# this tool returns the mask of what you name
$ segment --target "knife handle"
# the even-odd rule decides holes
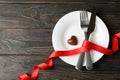
[[[86,69],[88,70],[92,70],[93,68],[93,66],[91,58],[90,52],[86,52],[85,54],[86,60]]]
[[[79,70],[82,69],[84,56],[86,54],[82,53],[79,55],[79,57],[78,61],[75,67],[78,71]]]
[[[86,64],[86,69],[88,70],[92,70],[93,68],[93,66],[91,58],[90,52],[85,52]],[[85,33],[85,39],[88,40],[89,38],[86,32]]]

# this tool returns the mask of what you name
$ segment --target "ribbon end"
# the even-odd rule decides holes
[[[25,73],[21,74],[18,78],[18,80],[32,80],[30,76],[29,76]]]

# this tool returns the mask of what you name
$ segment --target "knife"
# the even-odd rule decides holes
[[[90,40],[89,39],[90,34],[94,31],[95,27],[96,15],[96,11],[95,6],[92,11],[92,12],[89,24],[87,32],[85,33],[86,39],[86,40]],[[91,70],[93,67],[92,61],[91,58],[90,52],[85,52],[86,62],[86,68],[87,70]]]

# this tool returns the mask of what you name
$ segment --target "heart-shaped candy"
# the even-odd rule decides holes
[[[67,42],[71,45],[77,45],[78,43],[77,37],[75,36],[71,36],[70,40],[69,38]]]

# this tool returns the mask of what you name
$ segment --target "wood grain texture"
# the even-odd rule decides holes
[[[1,53],[0,54],[13,54],[20,53],[22,54],[26,52],[29,54],[33,54],[31,53],[35,54],[37,51],[37,54],[43,50],[42,52],[46,52],[46,50],[48,50],[52,49],[51,38],[52,31],[51,30],[43,29],[32,29],[34,30],[28,29],[29,30],[25,29],[1,29],[0,32],[0,49]],[[36,52],[33,52],[34,51]]]
[[[110,36],[118,32],[120,32],[120,8],[119,10],[120,5],[120,1],[118,0],[0,0],[0,80],[17,80],[17,78],[20,74],[25,72],[30,73],[31,73],[33,66],[42,62],[45,62],[47,58],[53,50],[52,43],[52,32],[55,25],[58,20],[64,15],[72,11],[80,10],[85,9],[89,11],[91,11],[93,5],[96,5],[97,11],[97,15],[104,21],[107,26],[109,30]],[[41,70],[39,75],[38,80],[120,80],[120,54],[119,56],[120,51],[117,51],[115,55],[111,56],[104,56],[101,60],[94,64],[94,69],[91,71],[86,71],[85,68],[81,71],[77,71],[74,67],[67,64],[60,60],[59,58],[54,60],[55,66],[50,70],[45,71]]]
[[[55,4],[61,3],[59,4],[68,3],[82,3],[87,2],[85,3],[89,2],[94,3],[92,2],[97,3],[109,3],[113,2],[111,3],[118,2],[120,1],[118,0],[101,0],[103,1],[97,0],[9,0],[11,1],[7,0],[0,0],[0,3],[11,3],[9,4],[13,3],[11,4],[15,3],[13,4],[17,3],[21,4],[19,3],[25,3],[23,4],[28,3],[43,3],[41,4],[47,3],[52,4],[50,3]]]
[[[54,26],[58,20],[60,18],[67,13],[73,11],[77,10],[86,9],[89,11],[91,11],[91,5],[85,5],[89,3],[81,3],[77,4],[67,4],[69,5],[63,4],[32,4],[8,4],[0,4],[0,28],[5,28],[20,29],[18,28],[25,29],[39,29],[37,28],[46,29],[53,29]],[[120,26],[118,25],[120,22],[118,21],[119,19],[119,8],[118,8],[119,6],[120,8],[119,3],[111,3],[107,4],[96,4],[98,12],[98,14],[100,17],[101,19],[102,17],[105,22],[106,20],[106,24],[110,22],[111,24],[109,27],[111,28],[112,23],[113,24],[116,24],[113,26]]]
[[[77,71],[71,66],[63,62],[59,59],[55,59],[54,61],[55,67],[49,70],[43,71],[45,70],[41,70],[39,75],[38,80],[58,80],[56,79],[60,80],[62,79],[63,80],[69,80],[67,79],[74,80],[79,80],[83,79],[84,80],[90,79],[91,80],[108,80],[106,79],[115,80],[120,79],[120,71],[119,73],[120,67],[118,66],[114,66],[116,65],[120,65],[119,61],[115,58],[120,58],[120,56],[114,56],[110,57],[105,57],[101,59],[103,60],[101,60],[95,64],[94,65],[94,69],[91,71],[86,71],[85,69],[81,71]],[[37,64],[45,61],[47,57],[43,55],[37,56],[39,55],[35,56],[37,55],[33,55],[31,56],[1,56],[0,59],[0,66],[1,64],[0,70],[1,68],[0,75],[1,73],[0,78],[2,80],[16,80],[18,75],[22,73],[23,71],[26,72],[31,73],[32,66],[36,65]],[[113,64],[112,62],[113,62],[114,62]],[[111,62],[112,64],[111,66]]]

